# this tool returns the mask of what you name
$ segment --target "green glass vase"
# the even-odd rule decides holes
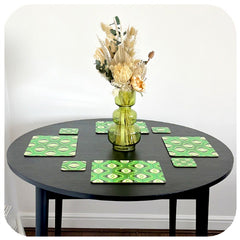
[[[115,98],[115,103],[120,107],[113,112],[113,123],[110,127],[108,133],[108,137],[109,141],[113,144],[113,149],[117,151],[135,151],[135,145],[139,142],[141,137],[140,128],[136,124],[137,115],[136,111],[132,110],[131,107],[135,104],[136,98],[136,91],[122,91],[120,90],[118,94]]]

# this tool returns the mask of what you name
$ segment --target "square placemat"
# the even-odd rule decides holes
[[[76,151],[78,136],[66,136],[68,135],[62,136],[47,136],[40,135],[36,136],[33,136],[25,151],[24,156],[44,156],[48,157],[53,156],[53,157],[58,156],[66,156],[64,157],[70,156],[74,156],[76,155]]]
[[[151,127],[153,133],[171,133],[170,129],[167,127]]]
[[[206,139],[205,137],[201,137],[197,136],[196,137],[192,137],[168,136],[161,137],[162,138],[170,156],[177,157],[218,157],[218,153],[215,150]]]
[[[62,135],[77,135],[79,131],[79,129],[77,128],[62,128],[59,130],[59,134]]]
[[[63,161],[61,167],[61,171],[85,171],[86,169],[86,161]]]
[[[193,160],[195,159],[189,158],[171,158],[172,163],[174,167],[181,168],[193,168],[197,167],[197,165],[195,161]]]
[[[166,181],[162,169],[158,161],[152,160],[95,160],[92,162],[91,175],[91,183],[149,183],[165,183]]]

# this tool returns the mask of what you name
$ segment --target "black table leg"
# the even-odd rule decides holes
[[[49,202],[47,194],[47,191],[44,190],[40,188],[36,187],[36,231],[35,235],[38,236],[47,236],[48,234],[48,210]]]
[[[207,236],[208,234],[208,218],[209,200],[209,188],[207,188],[204,190],[199,192],[196,198],[196,235],[199,236]]]
[[[175,236],[176,234],[176,213],[177,203],[177,199],[175,198],[170,198],[169,201],[169,236]]]
[[[58,196],[55,200],[55,236],[61,236],[61,230],[62,214],[62,203],[63,199],[59,197]]]

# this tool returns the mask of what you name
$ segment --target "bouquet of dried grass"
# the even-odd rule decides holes
[[[148,60],[146,61],[134,58],[135,52],[134,47],[135,47],[137,31],[134,27],[130,27],[125,31],[122,30],[122,28],[119,17],[116,16],[113,23],[108,25],[101,23],[101,29],[105,32],[106,36],[105,41],[98,38],[100,43],[101,47],[97,49],[94,55],[97,70],[115,87],[120,90],[125,91],[136,91],[141,93],[145,90],[146,70],[146,66],[149,61],[154,55],[153,51],[148,54]]]

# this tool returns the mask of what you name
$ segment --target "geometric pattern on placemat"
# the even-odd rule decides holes
[[[91,175],[91,183],[165,183],[166,181],[162,169],[158,161],[152,160],[95,160],[92,162]]]
[[[151,128],[153,133],[171,133],[170,129],[167,127],[153,127]]]
[[[47,136],[39,135],[37,136],[33,136],[25,151],[24,156],[44,156],[48,157],[53,156],[53,157],[58,156],[74,156],[76,155],[76,151],[78,136]]]
[[[79,130],[78,128],[62,128],[59,130],[59,134],[66,135],[77,135]]]
[[[193,160],[195,159],[189,158],[171,158],[172,163],[174,167],[189,167],[189,168],[193,167],[197,167],[197,165],[195,161]]]
[[[86,169],[86,161],[64,161],[62,162],[61,171],[85,171]]]
[[[99,134],[107,134],[108,132],[108,130],[111,124],[113,124],[113,121],[97,121],[96,124],[96,133]],[[149,134],[149,131],[147,126],[145,122],[141,121],[137,121],[135,124],[138,126],[139,126],[141,134]]]
[[[170,156],[183,157],[218,157],[218,153],[215,150],[206,139],[205,137],[186,137],[174,136],[168,137],[164,136],[162,138]]]

